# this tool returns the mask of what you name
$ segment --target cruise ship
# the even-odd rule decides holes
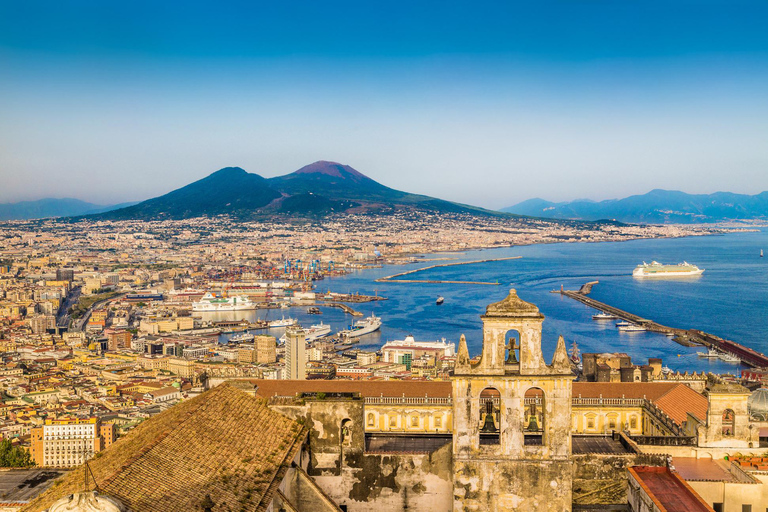
[[[346,338],[356,338],[376,331],[382,326],[381,318],[377,317],[372,313],[371,316],[362,320],[359,320],[352,325],[349,329],[341,331],[337,334],[341,337]]]
[[[320,324],[312,325],[309,329],[305,329],[305,342],[311,342],[329,335],[331,332],[331,326],[327,324],[323,324],[322,320]],[[287,335],[285,334],[279,338],[280,342],[284,344],[287,339]]]
[[[705,269],[700,269],[695,265],[685,262],[675,265],[666,265],[653,261],[649,264],[644,262],[636,267],[633,272],[633,277],[671,277],[694,276],[701,275]]]
[[[193,311],[198,312],[222,312],[229,311],[252,310],[257,309],[257,305],[245,296],[224,297],[208,292],[198,302],[193,303]]]
[[[279,320],[273,320],[268,323],[268,327],[271,328],[288,327],[296,324],[299,322],[295,319],[291,318],[285,318],[284,316]]]

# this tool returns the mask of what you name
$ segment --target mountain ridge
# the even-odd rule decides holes
[[[73,198],[41,198],[43,199],[0,204],[0,221],[21,220],[30,220],[46,218],[66,217],[80,215],[95,214],[132,205],[133,203],[124,203],[113,205],[100,205]]]
[[[735,220],[751,220],[768,219],[768,191],[752,195],[727,192],[717,192],[710,194],[689,194],[681,191],[660,189],[654,189],[646,193],[634,195],[619,199],[612,199],[600,201],[578,200],[555,203],[537,197],[500,210],[502,211],[522,215],[548,218],[592,221],[606,219],[614,219],[622,222],[655,224],[678,223],[714,223]]]

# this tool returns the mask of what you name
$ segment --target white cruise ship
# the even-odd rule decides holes
[[[371,316],[356,322],[349,329],[340,331],[338,335],[344,338],[355,338],[374,332],[380,328],[382,324],[381,318],[377,317],[372,313]]]
[[[224,297],[208,292],[197,302],[193,303],[193,311],[198,312],[218,312],[229,311],[252,310],[257,309],[256,304],[247,297],[243,296]]]
[[[322,320],[320,324],[312,325],[309,329],[305,329],[305,341],[308,343],[327,336],[331,333],[331,326],[327,324],[323,324]],[[287,339],[287,335],[283,334],[279,339],[281,343],[285,343]]]
[[[675,265],[666,265],[653,261],[649,264],[644,262],[636,267],[633,272],[633,277],[675,277],[694,276],[701,275],[705,269],[700,269],[695,265],[685,262]]]
[[[289,318],[282,317],[280,320],[274,320],[269,322],[268,325],[269,328],[288,327],[297,324],[298,322],[297,320],[289,317]]]

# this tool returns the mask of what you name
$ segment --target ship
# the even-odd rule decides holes
[[[225,297],[208,292],[199,301],[193,303],[193,311],[198,312],[223,312],[230,311],[253,310],[257,309],[257,305],[248,298],[243,296]]]
[[[629,325],[622,325],[618,327],[618,330],[624,332],[639,332],[647,330],[643,327],[638,325],[631,324]]]
[[[618,318],[614,315],[608,313],[602,312],[599,313],[594,315],[592,315],[592,319],[595,320],[610,320]]]
[[[444,297],[440,296],[439,296],[436,301],[436,305],[440,305],[443,304],[444,300]]]
[[[371,316],[361,320],[359,320],[352,325],[349,329],[340,331],[338,335],[343,338],[356,338],[376,331],[381,327],[382,323],[381,318],[377,317],[372,313]]]
[[[313,325],[308,329],[304,329],[305,335],[305,342],[308,343],[327,336],[331,333],[331,326],[327,324],[323,324],[322,320],[320,324]],[[287,335],[285,334],[279,338],[281,343],[285,343],[287,339]]]
[[[723,353],[719,354],[719,359],[725,362],[734,363],[741,363],[741,359],[738,357],[732,354],[728,353]]]
[[[697,352],[698,357],[709,358],[719,358],[721,354],[717,351],[712,349],[710,349],[706,352]]]
[[[284,316],[279,320],[274,320],[269,322],[268,325],[269,328],[288,327],[296,324],[298,320],[291,318],[285,318]]]
[[[685,262],[675,265],[666,265],[653,261],[649,264],[644,262],[636,267],[632,273],[633,277],[673,277],[696,276],[700,275],[705,271],[696,266]]]
[[[241,334],[233,336],[228,340],[231,342],[238,343],[245,342],[249,342],[254,340],[255,336],[256,335],[246,332]]]

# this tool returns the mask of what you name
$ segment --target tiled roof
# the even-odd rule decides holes
[[[270,409],[262,401],[227,384],[223,384],[195,398],[185,401],[142,423],[89,463],[102,494],[116,498],[134,512],[167,512],[197,510],[207,493],[222,510],[263,510],[275,488],[272,484],[276,474],[293,458],[305,434],[301,425]],[[83,469],[77,469],[22,510],[31,512],[45,509],[59,498],[83,490]]]
[[[376,397],[380,396],[391,397],[450,397],[452,393],[452,384],[448,381],[408,381],[396,380],[382,381],[372,380],[368,381],[362,380],[355,381],[339,380],[250,380],[257,386],[256,395],[266,398],[276,396],[294,396],[298,393],[305,392],[348,393],[359,393],[364,397]]]
[[[649,467],[637,466],[629,469],[630,474],[636,479],[644,491],[651,497],[661,510],[668,512],[714,512],[712,508],[687,484],[685,480],[665,467]]]

